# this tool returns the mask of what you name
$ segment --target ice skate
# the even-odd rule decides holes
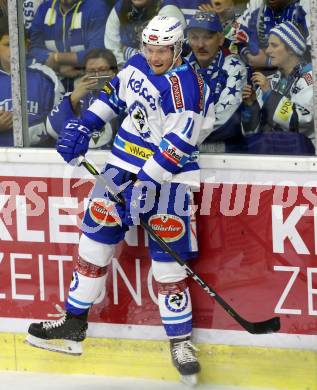
[[[181,382],[191,387],[197,385],[198,381],[197,375],[200,370],[200,365],[196,356],[197,349],[191,342],[189,337],[183,339],[170,339],[170,347],[172,359],[173,364],[179,372],[181,376]]]
[[[79,316],[73,316],[71,313],[63,311],[57,304],[56,308],[61,313],[54,315],[62,318],[56,320],[46,321],[38,323],[32,323],[29,327],[26,341],[33,346],[53,351],[76,355],[81,355],[83,350],[81,345],[86,336],[86,331],[88,327],[87,318],[88,312]]]

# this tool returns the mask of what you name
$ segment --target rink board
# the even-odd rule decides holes
[[[101,339],[89,338],[84,343],[84,354],[79,357],[41,350],[24,343],[25,334],[8,334],[2,333],[0,337],[0,370],[42,372],[69,374],[81,374],[134,377],[174,381],[178,381],[178,375],[170,363],[169,347],[167,342],[159,341],[139,340]],[[202,371],[199,377],[200,383],[208,383],[246,387],[261,387],[288,390],[315,390],[317,386],[317,378],[316,374],[317,360],[316,352],[304,350],[256,347],[199,344],[199,357],[202,367]]]
[[[269,367],[269,362],[281,362],[281,372],[291,372],[289,382],[295,381],[297,386],[288,383],[288,389],[316,389],[316,369],[310,370],[309,364],[316,359],[317,339],[317,260],[317,202],[316,183],[307,163],[301,171],[288,171],[284,165],[279,173],[262,168],[263,161],[259,158],[253,161],[257,171],[250,162],[244,167],[240,160],[241,169],[235,168],[226,161],[217,160],[214,169],[208,160],[202,160],[202,186],[195,199],[200,208],[197,215],[200,256],[192,265],[193,269],[223,297],[233,308],[250,321],[259,321],[279,315],[282,326],[280,333],[272,336],[253,336],[243,332],[240,326],[193,281],[189,281],[192,292],[195,339],[203,345],[201,355],[202,364],[211,368],[202,372],[202,381],[235,384],[250,380],[249,385],[268,385],[257,366]],[[46,165],[47,156],[37,154],[38,164],[31,164],[33,156],[23,155],[29,162],[27,171],[24,163],[16,163],[10,152],[0,167],[0,243],[0,332],[17,332],[10,343],[6,337],[0,341],[18,356],[13,365],[16,369],[41,370],[44,366],[37,350],[34,360],[21,357],[19,333],[26,332],[28,323],[32,320],[47,319],[47,313],[55,313],[54,304],[62,304],[66,297],[78,240],[80,221],[87,204],[92,182],[91,177],[81,168],[73,169],[54,160]],[[134,227],[127,235],[124,243],[119,247],[107,280],[104,295],[91,311],[90,337],[98,337],[98,343],[105,343],[106,350],[130,343],[128,358],[141,364],[137,346],[142,342],[150,349],[144,361],[147,364],[153,352],[153,375],[162,375],[159,365],[161,343],[165,336],[161,326],[157,308],[157,290],[152,275],[147,250],[148,238],[140,228]],[[139,369],[127,363],[132,375],[152,371],[143,366]],[[164,367],[172,378],[175,373],[169,363]],[[70,367],[77,372],[77,363],[88,358],[86,354]],[[214,370],[213,366],[220,367],[223,358],[223,370]],[[230,366],[230,356],[238,359]],[[293,357],[300,353],[301,363]],[[88,354],[90,342],[94,345],[94,339],[88,339]],[[298,388],[300,381],[308,386]],[[55,369],[54,364],[48,363],[49,369]],[[27,359],[28,367],[20,363]],[[83,363],[90,373],[89,363]],[[243,372],[243,367],[248,367],[248,374]],[[106,358],[101,352],[100,362]],[[120,369],[112,369],[120,376]],[[63,361],[59,369],[66,367]],[[96,374],[103,374],[96,368]]]

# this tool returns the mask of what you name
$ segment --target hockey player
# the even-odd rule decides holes
[[[188,61],[194,68],[198,72],[202,75],[212,91],[215,107],[216,119],[213,132],[209,135],[200,148],[201,151],[212,152],[239,152],[243,151],[243,139],[241,125],[241,119],[240,108],[242,101],[242,89],[246,85],[247,77],[247,70],[239,56],[231,54],[228,55],[222,47],[224,40],[223,28],[220,20],[217,14],[198,11],[192,18],[189,23],[187,28],[189,44],[192,50],[188,57]]]
[[[313,145],[314,140],[313,101],[313,80],[311,64],[303,62],[303,55],[306,49],[306,40],[300,29],[290,21],[280,24],[271,30],[269,37],[269,45],[265,53],[270,57],[272,65],[279,69],[268,78],[260,72],[254,72],[251,78],[253,85],[246,85],[243,91],[243,98],[245,106],[242,116],[245,133],[253,134],[247,136],[248,153],[315,155],[315,149]]]
[[[60,320],[31,324],[28,339],[30,343],[44,348],[58,350],[61,339],[69,344],[61,350],[71,353],[81,352],[79,344],[85,338],[88,311],[104,286],[107,269],[114,254],[116,244],[122,241],[129,225],[138,224],[138,214],[153,227],[158,223],[167,229],[176,223],[179,234],[168,243],[186,261],[198,254],[194,216],[190,214],[191,186],[199,186],[198,146],[212,130],[214,119],[214,108],[210,101],[210,89],[181,56],[184,35],[182,25],[176,18],[155,16],[142,32],[143,54],[136,54],[101,93],[99,97],[82,116],[81,120],[67,122],[57,144],[57,150],[67,162],[86,153],[91,135],[91,129],[100,128],[124,109],[129,112],[116,135],[110,156],[104,169],[104,175],[116,191],[120,188],[126,206],[114,202],[111,196],[97,184],[92,194],[89,206],[84,218],[78,258],[66,305],[66,312]],[[149,243],[153,274],[158,286],[158,305],[163,324],[170,341],[173,364],[187,380],[195,380],[195,375],[200,369],[194,346],[190,340],[192,329],[192,311],[190,294],[186,281],[186,272],[170,255],[162,251],[156,242],[150,238]],[[59,344],[52,346],[53,339],[59,339]]]

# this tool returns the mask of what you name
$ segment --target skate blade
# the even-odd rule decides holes
[[[26,342],[33,346],[47,350],[57,352],[69,354],[74,355],[81,355],[83,351],[82,347],[81,342],[77,342],[69,340],[61,340],[59,339],[49,340],[38,338],[29,334],[26,338]]]
[[[195,387],[198,383],[198,376],[195,374],[191,374],[193,375],[181,375],[180,380],[182,383],[190,387]]]

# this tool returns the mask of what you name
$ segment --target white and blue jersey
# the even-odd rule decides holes
[[[51,139],[46,129],[46,117],[53,107],[59,102],[62,97],[64,90],[56,75],[51,69],[44,65],[38,64],[34,64],[26,67],[27,105],[27,109],[29,128],[29,137],[31,146],[40,145]],[[11,75],[0,69],[0,110],[5,111],[12,112],[13,108],[11,90]],[[0,146],[13,146],[13,129],[7,129],[7,131],[0,132]]]
[[[76,52],[79,65],[83,65],[85,56],[92,48],[104,48],[103,41],[106,21],[110,10],[106,1],[100,0],[94,0],[92,3],[86,0],[82,0],[75,3],[71,10],[64,14],[61,10],[60,5],[58,0],[50,0],[42,3],[39,7],[34,18],[30,29],[31,47],[30,56],[36,59],[37,62],[44,63],[47,61],[48,57],[51,52]]]
[[[89,128],[101,128],[107,122],[126,109],[128,113],[116,135],[109,159],[109,163],[136,174],[143,168],[139,175],[140,180],[153,180],[161,184],[166,181],[178,182],[196,186],[200,185],[199,167],[197,162],[198,156],[198,146],[212,132],[214,121],[214,112],[209,87],[204,83],[203,78],[194,71],[187,62],[169,72],[162,75],[154,75],[143,55],[137,54],[127,63],[125,67],[105,88],[101,93],[99,97],[83,115],[83,122]]]

